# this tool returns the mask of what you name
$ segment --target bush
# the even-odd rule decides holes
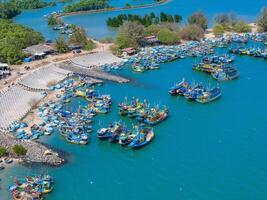
[[[155,24],[151,25],[146,28],[145,27],[144,34],[145,36],[158,35],[158,34],[161,29],[158,25],[153,25]]]
[[[204,31],[199,25],[193,24],[194,25],[189,25],[185,27],[183,27],[180,31],[180,35],[181,39],[186,40],[197,40],[197,41],[203,38],[204,36]]]
[[[261,12],[260,16],[258,18],[257,23],[258,27],[258,31],[263,32],[267,32],[267,7],[264,7]]]
[[[93,50],[95,47],[95,45],[93,41],[92,40],[88,40],[84,47],[84,50],[89,51]]]
[[[15,145],[15,147],[14,145],[12,149],[14,153],[18,156],[22,156],[26,155],[27,151],[28,150],[24,149],[26,148],[21,145]]]
[[[224,30],[228,30],[230,31],[234,23],[235,24],[237,20],[236,17],[237,16],[233,13],[223,13],[225,14],[220,14],[216,16],[214,21],[215,21],[216,24],[219,24],[223,26]]]
[[[195,24],[200,26],[203,30],[206,30],[208,26],[208,21],[205,15],[201,12],[198,12],[194,13],[190,16],[188,18],[188,23],[191,25]]]
[[[0,145],[0,157],[4,156],[5,154],[6,156],[7,150],[5,147],[1,147]]]
[[[139,47],[141,39],[143,38],[144,32],[144,26],[136,22],[126,22],[120,27],[118,35],[116,39],[116,43],[119,48],[135,47]]]
[[[107,37],[102,39],[101,38],[100,42],[105,43],[112,43],[114,41],[112,37]]]
[[[239,21],[235,23],[233,27],[233,31],[237,32],[238,33],[244,33],[251,32],[251,27],[243,21]]]
[[[158,39],[161,43],[169,45],[174,44],[180,42],[180,39],[178,33],[175,32],[168,29],[163,29],[158,32]]]
[[[213,28],[213,32],[215,36],[219,36],[223,34],[224,33],[224,29],[223,25],[219,24],[215,24]]]
[[[57,39],[56,40],[55,44],[55,48],[58,53],[65,53],[69,51],[69,48],[67,43],[64,38],[65,37],[60,36],[62,37],[60,37]]]

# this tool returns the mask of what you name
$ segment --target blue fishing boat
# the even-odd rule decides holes
[[[174,96],[175,95],[184,95],[190,87],[188,83],[183,79],[180,83],[176,84],[172,87],[170,88],[169,93],[170,94]]]
[[[153,129],[149,128],[145,128],[145,129],[140,130],[132,140],[131,142],[128,146],[134,149],[137,149],[142,147],[146,145],[151,142],[154,137],[154,134]]]
[[[213,89],[202,92],[202,94],[198,95],[198,96],[195,100],[200,103],[206,103],[219,99],[221,96],[221,89],[218,87],[217,87],[213,88]]]

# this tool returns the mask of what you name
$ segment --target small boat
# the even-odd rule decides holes
[[[145,70],[145,68],[138,65],[134,65],[133,67],[132,65],[132,70],[135,72],[143,73]]]

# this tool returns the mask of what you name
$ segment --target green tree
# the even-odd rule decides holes
[[[67,5],[65,6],[63,10],[65,13],[81,11],[96,10],[108,8],[110,7],[107,0],[81,0],[73,4]]]
[[[261,12],[260,16],[259,16],[257,21],[258,29],[260,32],[267,32],[267,7],[264,7]]]
[[[62,36],[58,38],[57,39],[55,43],[55,48],[58,53],[65,53],[69,51],[69,48],[67,43],[63,36]]]
[[[14,4],[9,2],[5,2],[1,3],[0,1],[0,18],[5,19],[10,19],[21,13],[21,10]]]
[[[144,36],[151,36],[152,35],[157,36],[159,31],[160,31],[161,28],[157,25],[153,24],[151,25],[146,28],[145,28],[144,32]]]
[[[233,31],[234,31],[238,33],[244,33],[251,32],[251,28],[248,24],[243,21],[239,21],[235,23],[233,27]]]
[[[7,150],[5,147],[1,147],[0,145],[0,157],[4,156],[5,154],[6,156]]]
[[[203,30],[206,30],[208,26],[208,21],[205,15],[201,12],[198,12],[194,13],[190,16],[188,18],[188,23],[191,25],[195,24],[200,26]]]
[[[176,23],[180,23],[182,20],[182,16],[180,15],[174,15],[174,18]]]
[[[27,151],[27,149],[21,145],[16,145],[12,147],[13,152],[18,156],[22,156],[26,155]]]
[[[204,36],[204,30],[199,25],[195,24],[191,24],[191,25],[186,26],[181,29],[180,31],[180,35],[181,39],[186,40],[195,40],[197,41],[203,38]]]
[[[116,44],[117,44],[119,48],[134,47],[138,47],[142,38],[143,38],[144,34],[144,26],[136,22],[126,22],[120,27],[118,35],[116,39]]]
[[[48,25],[50,26],[62,24],[64,23],[58,18],[57,19],[55,15],[50,15],[48,18]]]
[[[220,14],[216,16],[214,20],[216,24],[218,24],[222,25],[225,30],[231,30],[233,26],[237,21],[236,15],[233,13],[222,13],[224,14]]]
[[[74,44],[81,45],[84,50],[92,50],[95,46],[92,40],[88,39],[85,29],[77,27],[75,27],[74,30],[73,34],[70,37],[68,42],[72,44]]]
[[[17,64],[21,62],[25,55],[23,54],[22,50],[27,47],[42,42],[44,39],[42,35],[41,34],[23,26],[22,25],[14,24],[7,20],[0,20],[0,60],[3,62],[7,62],[10,64]]]
[[[161,43],[169,45],[174,44],[180,42],[180,39],[178,33],[175,32],[168,29],[161,29],[158,33],[158,39]]]
[[[215,36],[219,36],[223,34],[224,32],[224,28],[222,24],[215,24],[213,27],[213,32]]]
[[[54,6],[57,4],[54,2],[47,2],[40,0],[11,0],[9,1],[16,5],[19,9],[25,10],[30,9],[35,9],[42,8],[50,6]]]

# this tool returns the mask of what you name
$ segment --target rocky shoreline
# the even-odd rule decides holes
[[[60,153],[38,142],[27,140],[19,140],[17,139],[10,133],[0,131],[0,138],[1,138],[0,142],[0,146],[7,148],[9,153],[9,157],[12,158],[18,158],[24,163],[32,164],[37,163],[44,164],[52,166],[58,166],[62,165],[65,161],[60,154]],[[15,145],[21,145],[28,150],[25,156],[18,157],[12,153],[11,148]]]

